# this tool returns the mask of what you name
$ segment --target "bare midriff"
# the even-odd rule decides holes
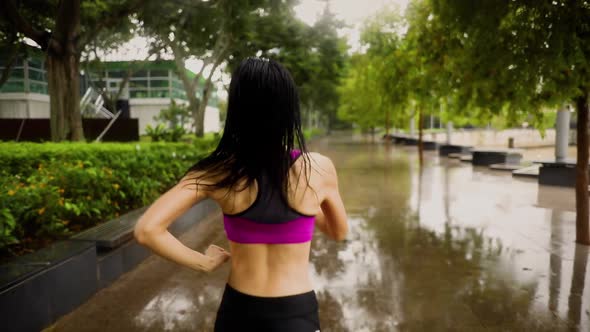
[[[230,241],[230,246],[232,255],[231,262],[231,270],[228,282],[230,286],[239,291],[251,295],[265,297],[274,297],[294,295],[308,292],[314,289],[309,276],[309,262],[310,242],[287,244],[243,244]]]

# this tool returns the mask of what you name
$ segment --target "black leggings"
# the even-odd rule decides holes
[[[221,303],[217,313],[214,332],[243,331],[272,332],[276,331],[287,332],[320,332],[317,297],[314,291],[301,294],[279,297],[259,297],[242,293],[226,284]]]

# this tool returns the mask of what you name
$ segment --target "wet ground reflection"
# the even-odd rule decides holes
[[[352,145],[344,139],[320,142],[315,149],[331,157],[338,167],[342,194],[350,216],[351,234],[346,243],[334,244],[319,235],[315,237],[312,272],[321,301],[323,327],[325,331],[458,331],[491,330],[590,331],[590,280],[588,270],[588,248],[573,244],[575,216],[571,210],[572,190],[538,187],[535,181],[513,179],[510,174],[473,167],[455,160],[440,159],[433,153],[427,153],[427,166],[419,173],[415,151],[409,148],[357,142]]]
[[[311,148],[332,158],[338,169],[342,194],[350,219],[350,234],[345,242],[337,243],[315,233],[310,268],[320,302],[320,316],[323,332],[426,331],[590,331],[590,273],[588,248],[574,245],[575,220],[572,189],[539,187],[536,181],[513,179],[510,174],[479,168],[458,161],[441,158],[430,152],[425,155],[426,167],[420,173],[415,149],[354,141],[347,137],[315,141]],[[178,266],[159,257],[152,256],[71,313],[63,317],[46,331],[211,331],[230,267],[226,266],[210,274],[196,272]],[[220,213],[215,213],[181,236],[181,240],[192,248],[202,251],[212,242],[227,247]]]

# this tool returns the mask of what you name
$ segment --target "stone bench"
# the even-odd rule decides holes
[[[515,177],[519,177],[538,178],[539,176],[540,170],[540,165],[536,165],[534,164],[527,167],[517,169],[512,172],[512,176]]]
[[[473,155],[467,154],[465,155],[461,155],[459,156],[459,160],[462,162],[467,162],[472,163],[473,159]]]
[[[0,324],[9,331],[39,331],[82,304],[97,291],[113,282],[122,274],[132,269],[151,254],[149,250],[136,242],[133,237],[134,224],[148,207],[143,207],[84,231],[66,240],[56,242],[45,248],[30,254],[18,257],[0,265],[0,306],[3,310],[0,320]],[[205,200],[192,208],[173,222],[168,231],[177,236],[212,213],[220,210],[212,200]]]
[[[519,164],[521,161],[523,156],[522,154],[522,150],[514,149],[499,149],[482,148],[478,149],[473,149],[472,152],[473,159],[472,160],[472,164],[476,166],[489,166],[493,164]]]
[[[541,165],[539,169],[538,184],[544,185],[570,187],[575,187],[576,181],[576,161],[571,159],[562,162],[550,161],[535,161],[534,163]]]
[[[18,257],[0,266],[0,306],[2,310],[0,317],[0,323],[6,331],[39,331],[67,313],[71,311],[91,297],[98,290],[96,258],[96,251],[94,243],[67,240],[57,242],[47,247],[30,254]]]
[[[405,145],[408,140],[411,140],[415,138],[407,135],[397,135],[392,137],[392,139],[395,144],[398,144]]]
[[[488,167],[493,170],[512,172],[531,166],[527,163],[515,164],[510,164],[502,163],[500,164],[493,164]]]
[[[439,155],[442,156],[447,156],[452,153],[465,154],[471,153],[472,147],[470,146],[455,145],[449,144],[443,144],[439,146]]]
[[[437,149],[438,147],[439,146],[437,142],[433,141],[424,141],[422,142],[423,146],[423,150],[425,150],[432,151]]]
[[[72,237],[75,240],[83,240],[94,241],[98,249],[114,249],[133,238],[133,231],[135,224],[148,207],[144,207],[132,211],[117,218],[106,222],[82,232]]]
[[[418,138],[412,137],[408,137],[404,139],[404,145],[413,146],[417,146],[418,144]]]

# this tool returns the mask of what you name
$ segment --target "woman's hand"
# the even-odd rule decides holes
[[[228,261],[231,256],[229,252],[222,248],[216,245],[212,244],[205,250],[205,256],[207,259],[207,263],[204,270],[207,272],[211,272],[220,266],[227,261]]]

